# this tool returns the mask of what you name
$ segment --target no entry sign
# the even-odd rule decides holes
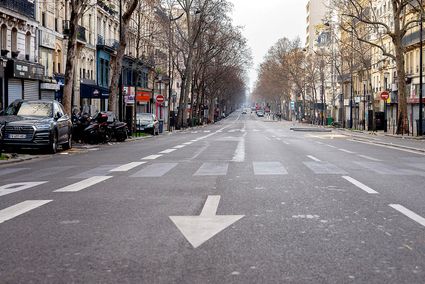
[[[389,93],[387,91],[383,91],[380,96],[382,100],[386,100],[384,101],[388,100],[389,96]]]
[[[164,101],[164,96],[162,95],[157,95],[156,100],[158,103],[163,103]]]

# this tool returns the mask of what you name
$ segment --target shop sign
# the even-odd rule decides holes
[[[141,88],[136,88],[136,101],[139,102],[149,102],[152,94],[150,90],[148,90]]]
[[[44,31],[45,30],[40,30],[40,46],[47,47],[45,48],[55,49],[55,44],[56,38],[54,34]]]
[[[56,83],[41,83],[40,85],[40,89],[49,90],[56,90],[56,91],[60,89],[60,85]]]
[[[44,68],[40,65],[33,64],[26,62],[11,60],[10,59],[8,65],[13,74],[13,77],[17,78],[32,79],[36,79],[41,80],[43,76],[44,72]]]

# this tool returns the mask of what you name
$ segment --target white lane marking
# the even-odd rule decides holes
[[[326,144],[325,145],[327,146],[331,148],[332,148],[336,149],[337,147],[332,145]]]
[[[56,190],[53,192],[76,192],[92,186],[99,183],[104,181],[110,178],[112,178],[112,176],[94,176],[92,177],[73,184],[67,186]]]
[[[143,160],[154,160],[162,156],[163,155],[152,155],[148,156],[145,157],[141,159]]]
[[[0,186],[0,196],[3,196],[12,193],[27,189],[46,183],[48,182],[46,181],[43,181],[39,182],[24,182],[7,184],[2,186]]]
[[[289,145],[290,145],[290,143],[285,141],[283,141],[284,144]]]
[[[241,138],[238,144],[233,157],[232,161],[235,162],[244,162],[245,160],[245,137],[247,133],[244,133],[244,134]]]
[[[321,160],[311,155],[307,155],[307,157],[313,160],[313,161],[320,162]]]
[[[270,141],[271,139],[269,137],[265,136],[264,138]]]
[[[7,221],[25,213],[53,201],[54,200],[28,200],[23,202],[22,202],[7,208],[0,210],[0,223]]]
[[[210,133],[212,131],[210,130],[204,130],[204,133]]]
[[[178,149],[169,149],[159,152],[159,154],[168,154],[173,152],[177,150]]]
[[[323,145],[324,143],[317,141],[315,141],[316,144]]]
[[[259,132],[261,131],[257,129],[253,129],[253,132]]]
[[[126,172],[134,168],[146,163],[147,162],[130,162],[132,163],[125,164],[123,165],[110,170],[110,172]]]
[[[281,138],[276,138],[276,140],[281,141]]]
[[[420,152],[418,151],[401,148],[392,146],[385,145],[379,144],[363,141],[362,141],[351,139],[346,140],[348,141],[360,143],[376,146],[390,149],[397,150],[401,151],[415,154],[424,156],[425,154],[425,153]]]
[[[192,142],[197,142],[199,140],[195,139],[193,140],[190,141]]]
[[[176,145],[178,146],[174,146],[173,148],[178,149],[184,148],[186,145]]]
[[[403,206],[398,204],[390,204],[389,206],[398,211],[409,218],[423,226],[425,226],[425,218],[419,215]]]
[[[182,144],[186,145],[190,145],[194,143],[192,142],[186,142]]]
[[[378,192],[374,190],[360,182],[356,180],[355,179],[348,176],[343,176],[344,180],[345,179],[354,185],[361,189],[370,194],[379,194]]]
[[[213,195],[209,196],[208,196],[203,208],[200,214],[200,216],[205,217],[210,217],[215,216],[218,208],[219,203],[221,196],[217,195],[213,196]]]
[[[383,161],[366,155],[358,155],[358,156],[363,158],[366,159],[373,161],[379,162]]]
[[[164,175],[178,165],[177,163],[158,163],[147,166],[138,172],[130,176],[133,177],[160,177]]]
[[[339,148],[341,149],[337,149],[340,151],[351,154],[352,154],[356,153],[345,149]]]

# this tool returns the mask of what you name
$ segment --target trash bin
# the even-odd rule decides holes
[[[327,120],[327,125],[332,125],[334,120],[332,117],[328,117]]]
[[[163,120],[159,120],[159,133],[163,133],[164,120],[163,122]]]

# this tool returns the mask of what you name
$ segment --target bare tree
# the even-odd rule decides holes
[[[66,59],[65,76],[64,92],[63,97],[63,105],[66,113],[69,115],[71,114],[72,104],[72,96],[74,81],[75,63],[78,56],[79,50],[77,44],[77,39],[79,26],[78,24],[83,15],[87,8],[90,4],[90,0],[70,0],[70,11],[69,30]]]
[[[131,18],[133,13],[136,9],[139,3],[139,0],[132,0],[125,5],[125,11],[123,15],[122,14],[120,33],[120,38],[116,56],[111,60],[111,78],[110,91],[108,103],[108,109],[113,112],[116,112],[117,102],[117,98],[119,91],[119,83],[121,75],[122,63],[125,51],[128,41],[128,30]]]
[[[396,63],[397,76],[398,80],[398,117],[397,134],[409,133],[407,113],[407,106],[405,62],[404,56],[405,52],[405,48],[401,42],[406,33],[419,22],[419,17],[412,17],[407,15],[412,14],[418,14],[422,7],[418,6],[418,1],[406,0],[391,0],[390,2],[392,9],[391,18],[391,23],[384,17],[378,16],[376,6],[377,2],[372,0],[348,0],[334,0],[332,4],[340,10],[343,20],[341,27],[344,31],[350,33],[359,41],[370,45],[380,50],[383,56],[393,59]],[[393,45],[393,49],[384,44],[384,37],[389,37]],[[375,37],[367,35],[377,35]]]

